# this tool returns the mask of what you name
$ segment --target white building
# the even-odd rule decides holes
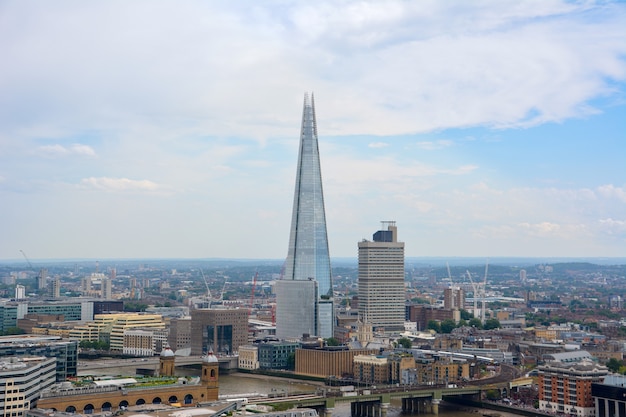
[[[9,357],[0,359],[0,417],[23,417],[39,397],[41,391],[54,385],[56,381],[56,358],[36,357]]]

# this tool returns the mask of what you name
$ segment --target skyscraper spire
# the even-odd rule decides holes
[[[317,130],[313,95],[305,94],[300,139],[299,155],[296,178],[289,245],[283,280],[277,283],[277,334],[281,337],[297,337],[307,333],[323,337],[332,337],[333,320],[332,301],[332,282],[319,154]]]

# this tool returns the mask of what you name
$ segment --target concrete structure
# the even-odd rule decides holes
[[[276,333],[279,338],[297,338],[307,334],[328,338],[333,336],[334,319],[333,302],[333,289],[326,223],[314,102],[313,96],[305,95],[300,139],[300,143],[288,253],[282,279],[275,283],[276,303]]]
[[[595,416],[595,402],[592,397],[592,384],[602,382],[608,371],[606,367],[587,360],[578,363],[558,362],[549,362],[538,367],[539,387],[539,409],[547,412],[570,414],[583,417]]]
[[[0,361],[0,417],[21,417],[25,415],[26,411],[36,404],[40,391],[48,388],[54,384],[56,380],[56,362],[55,358],[38,357],[3,357]]]
[[[382,225],[383,229],[374,233],[372,241],[364,240],[358,243],[358,286],[359,312],[360,320],[365,323],[371,323],[374,329],[388,332],[404,330],[405,313],[404,262],[404,242],[399,242],[397,238],[397,228],[394,221],[383,221]]]
[[[185,407],[194,407],[201,402],[214,401],[218,399],[219,381],[219,365],[218,360],[214,355],[210,354],[203,357],[200,381],[186,378],[165,377],[160,381],[156,381],[152,378],[144,383],[131,379],[125,379],[119,384],[114,381],[97,381],[87,386],[78,387],[67,382],[42,392],[37,407],[74,413],[91,414],[101,412],[114,412],[128,408],[129,406],[147,404],[167,404]],[[173,356],[166,355],[161,361],[170,361],[173,369]],[[160,368],[165,365],[160,364]]]
[[[295,374],[319,377],[327,377],[331,375],[338,377],[342,377],[345,375],[353,376],[354,372],[354,357],[358,355],[368,355],[379,351],[370,349],[348,349],[345,347],[326,347],[314,349],[296,349],[296,355]]]
[[[231,355],[237,352],[239,347],[248,343],[248,313],[247,309],[228,308],[213,308],[209,309],[197,309],[191,311],[191,355],[201,355],[206,352],[212,352],[223,355]]]
[[[17,335],[15,336],[0,336],[0,358],[28,355],[31,356],[42,356],[52,358],[56,358],[56,377],[57,381],[64,381],[69,377],[76,375],[77,368],[78,346],[78,342],[63,340],[61,337],[53,336]]]

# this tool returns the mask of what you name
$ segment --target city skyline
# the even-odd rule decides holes
[[[622,2],[480,2],[461,6],[452,2],[326,2],[318,3],[208,4],[194,0],[176,4],[150,2],[85,4],[61,1],[52,3],[6,2],[0,12],[0,43],[7,65],[0,66],[0,260],[22,259],[21,249],[32,259],[96,259],[213,258],[284,259],[287,248],[298,130],[293,121],[299,118],[302,91],[313,90],[318,106],[319,135],[330,251],[334,258],[356,258],[355,242],[368,236],[372,223],[391,218],[400,223],[407,257],[622,257],[626,243],[626,5]]]

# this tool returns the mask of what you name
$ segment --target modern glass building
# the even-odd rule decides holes
[[[277,336],[281,338],[295,338],[307,334],[328,338],[333,336],[333,290],[321,174],[316,121],[313,95],[305,94],[300,140],[299,156],[297,169],[288,254],[282,279],[276,283],[277,308],[276,313]]]

